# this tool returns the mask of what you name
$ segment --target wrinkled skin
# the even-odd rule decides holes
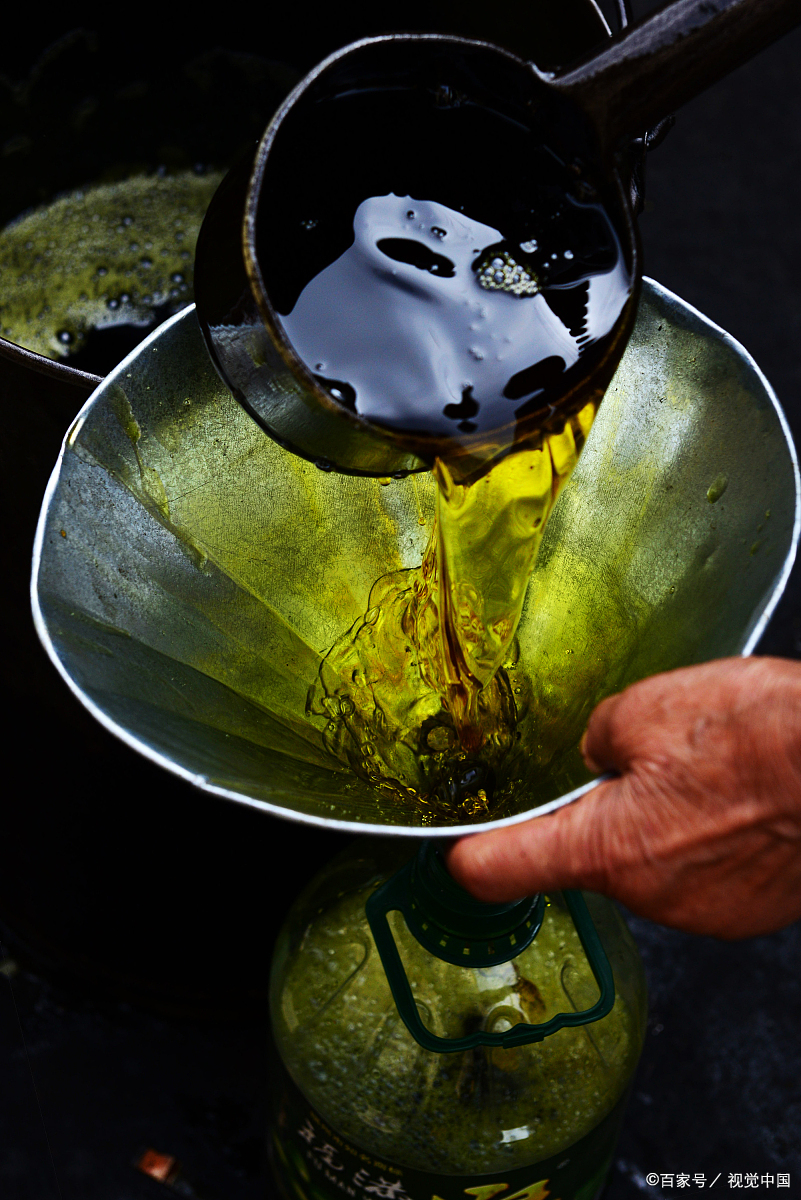
[[[801,917],[801,664],[779,658],[725,659],[649,678],[602,702],[592,714],[582,745],[585,760],[593,771],[619,773],[574,804],[527,823],[462,839],[449,851],[448,866],[455,878],[475,896],[486,901],[503,901],[549,889],[578,886],[612,896],[641,916],[686,931],[730,940],[772,932]]]

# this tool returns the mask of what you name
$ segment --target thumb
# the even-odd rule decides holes
[[[622,771],[628,764],[630,748],[624,743],[620,709],[624,699],[624,693],[618,693],[602,701],[593,711],[579,745],[580,751],[588,768],[599,774],[611,770]]]
[[[609,825],[603,818],[602,807],[613,800],[618,781],[612,780],[599,786],[576,802],[546,816],[533,818],[525,823],[463,838],[445,852],[448,869],[456,881],[475,897],[486,902],[504,902],[543,891],[582,887],[596,891],[604,891],[607,884],[606,852],[604,831]]]

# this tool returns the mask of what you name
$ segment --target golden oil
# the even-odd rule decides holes
[[[500,775],[509,777],[519,745],[521,720],[530,708],[529,688],[512,672],[517,656],[515,636],[530,576],[550,512],[576,463],[598,408],[592,401],[567,421],[559,433],[542,434],[539,446],[520,448],[471,483],[455,483],[447,462],[436,460],[437,512],[429,543],[419,567],[390,573],[373,584],[366,613],[328,651],[308,700],[307,714],[325,719],[324,741],[329,751],[375,787],[407,804],[411,798],[422,808],[427,823],[455,823],[503,815],[513,798],[511,783],[498,785]]]

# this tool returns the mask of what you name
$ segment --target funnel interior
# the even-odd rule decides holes
[[[416,809],[388,803],[325,752],[320,727],[305,716],[306,697],[324,654],[364,611],[371,586],[385,573],[419,565],[430,533],[435,499],[433,479],[425,474],[387,482],[326,472],[278,447],[239,407],[211,366],[192,308],[173,318],[137,348],[97,389],[71,428],[49,486],[37,533],[33,579],[34,616],[46,649],[73,690],[104,724],[137,749],[201,787],[283,816],[372,832],[426,833]],[[797,473],[794,451],[773,393],[745,351],[701,315],[654,283],[646,280],[633,336],[596,419],[582,457],[549,522],[518,632],[520,666],[530,681],[533,701],[524,725],[528,752],[517,818],[569,800],[591,781],[576,748],[589,714],[601,698],[648,674],[724,655],[750,652],[784,584],[797,538]]]

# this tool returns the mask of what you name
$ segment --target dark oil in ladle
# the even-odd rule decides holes
[[[302,172],[288,147],[283,178],[306,181],[305,192],[289,186],[260,213],[259,248],[268,292],[293,348],[333,399],[393,435],[429,439],[439,489],[436,527],[420,568],[383,577],[373,586],[366,614],[330,649],[310,698],[310,712],[325,719],[328,748],[376,786],[419,806],[430,823],[495,816],[509,799],[505,785],[524,694],[509,681],[515,634],[529,577],[549,513],[582,448],[603,393],[597,378],[629,312],[634,281],[612,213],[581,173],[569,168],[520,121],[442,89],[446,95],[393,92],[354,93],[317,106],[306,139],[294,132],[295,151],[307,160]],[[484,466],[467,479],[462,468],[464,448],[478,457],[489,446]],[[309,186],[309,162],[324,187]]]

